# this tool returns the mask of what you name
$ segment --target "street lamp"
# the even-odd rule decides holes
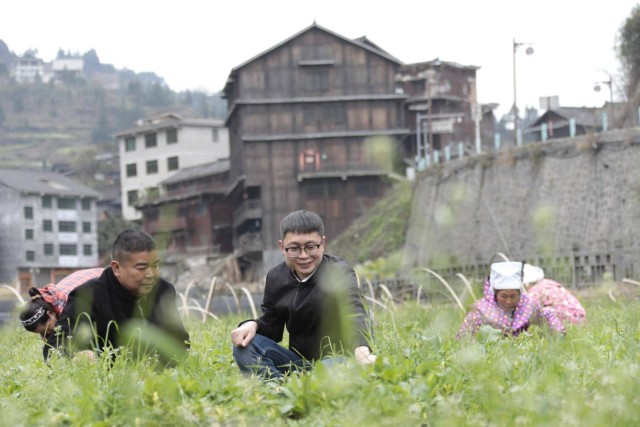
[[[613,94],[613,84],[612,77],[609,73],[609,80],[605,81],[595,82],[594,91],[599,92],[601,89],[601,85],[607,85],[610,93],[610,108],[611,126],[613,129],[614,125],[614,117]]]
[[[513,97],[514,101],[513,105],[514,119],[514,145],[518,145],[519,140],[518,131],[518,119],[517,96],[516,73],[516,52],[519,46],[527,46],[525,52],[528,56],[534,53],[534,49],[531,47],[532,43],[520,43],[516,42],[514,37],[513,42]]]

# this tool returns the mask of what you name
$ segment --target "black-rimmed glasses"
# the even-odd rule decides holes
[[[308,244],[302,248],[300,247],[294,247],[284,248],[284,249],[288,256],[292,258],[296,258],[300,256],[303,249],[307,255],[312,256],[317,255],[318,251],[321,244]]]

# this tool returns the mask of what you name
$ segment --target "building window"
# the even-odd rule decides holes
[[[179,168],[179,164],[178,157],[176,156],[172,157],[169,157],[167,160],[167,166],[168,170],[176,170]]]
[[[308,105],[303,107],[303,124],[306,126],[312,125],[316,125],[317,123],[316,112],[316,108],[317,107]]]
[[[127,192],[127,196],[128,204],[129,206],[133,206],[138,200],[138,191],[136,190],[132,190]]]
[[[373,197],[376,195],[376,191],[377,187],[376,184],[370,181],[363,181],[356,183],[356,195],[366,197]]]
[[[24,218],[27,219],[33,219],[33,207],[29,206],[25,206],[24,209]]]
[[[154,222],[158,220],[159,218],[159,211],[157,208],[153,208],[148,210],[145,214],[145,219],[149,222]]]
[[[345,109],[343,104],[339,104],[331,105],[329,104],[321,109],[321,119],[322,123],[333,124],[338,125],[346,123],[346,114]]]
[[[134,151],[135,151],[136,147],[136,142],[135,137],[128,137],[126,138],[125,139],[125,151],[129,152]]]
[[[219,129],[217,128],[213,128],[212,130],[213,142],[215,143],[219,142]]]
[[[151,160],[146,162],[146,171],[148,175],[151,174],[157,174],[158,172],[158,161],[156,160]]]
[[[137,176],[137,165],[136,163],[126,164],[126,176],[129,177],[133,177]]]
[[[53,231],[52,222],[51,220],[43,220],[43,231],[49,232]]]
[[[35,261],[35,252],[30,250],[28,251],[26,251],[26,261]]]
[[[92,245],[90,244],[84,244],[83,247],[83,255],[87,256],[91,256],[92,254]]]
[[[42,207],[45,208],[51,208],[52,206],[52,197],[49,195],[44,195],[46,196],[42,196]]]
[[[91,233],[91,222],[84,222],[82,223],[83,233]]]
[[[329,69],[309,69],[311,70],[306,70],[304,80],[305,90],[312,92],[323,92],[329,89]]]
[[[58,208],[64,210],[75,210],[76,208],[76,199],[74,198],[58,198]]]
[[[89,199],[82,199],[81,202],[82,206],[82,210],[88,211],[91,210],[91,200]]]
[[[310,182],[308,186],[307,187],[306,193],[309,198],[317,199],[321,199],[325,197],[325,187],[324,182],[320,181],[322,182]]]
[[[145,147],[148,148],[156,147],[157,145],[157,138],[156,133],[147,133],[149,134],[145,134]]]
[[[53,244],[49,243],[45,243],[44,246],[44,255],[49,256],[53,255]]]
[[[60,244],[59,247],[59,253],[61,256],[66,255],[77,255],[77,246],[72,244]]]
[[[32,229],[25,229],[25,239],[28,240],[33,240],[34,238],[34,230]]]
[[[76,223],[72,221],[59,221],[58,226],[59,224],[59,232],[76,232]]]
[[[174,144],[178,142],[177,131],[177,129],[171,129],[166,131],[166,136],[167,144]]]

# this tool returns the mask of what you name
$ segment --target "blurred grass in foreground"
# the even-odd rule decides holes
[[[96,426],[133,425],[333,426],[426,425],[451,426],[478,425],[565,425],[598,426],[635,425],[640,417],[640,291],[616,302],[595,291],[591,297],[581,297],[589,318],[587,326],[570,329],[566,337],[557,337],[535,327],[529,336],[503,340],[486,330],[475,341],[457,342],[454,337],[463,315],[452,305],[433,306],[400,305],[395,312],[375,311],[375,334],[379,359],[374,367],[363,368],[350,364],[330,368],[318,367],[313,373],[291,378],[282,386],[267,385],[254,378],[244,378],[234,365],[228,334],[241,318],[235,316],[203,324],[195,321],[186,323],[193,341],[189,357],[175,369],[157,370],[152,360],[138,360],[125,354],[110,368],[107,360],[94,363],[54,358],[48,367],[42,361],[40,341],[36,335],[25,333],[16,322],[5,327],[0,335],[0,426],[69,425]]]

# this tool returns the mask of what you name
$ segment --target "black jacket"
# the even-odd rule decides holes
[[[317,360],[335,351],[347,353],[359,346],[368,346],[366,314],[363,306],[355,272],[343,259],[325,254],[319,267],[307,282],[301,283],[297,280],[292,270],[283,262],[272,269],[267,273],[262,309],[263,314],[256,320],[258,324],[258,333],[278,342],[282,341],[285,324],[289,335],[289,348],[308,360]]]
[[[42,352],[46,361],[50,349],[62,347],[68,352],[73,350],[94,349],[101,350],[109,346],[116,348],[125,344],[130,337],[125,333],[128,326],[140,326],[143,331],[136,335],[143,340],[153,340],[157,342],[143,344],[147,349],[157,344],[159,348],[178,348],[183,354],[188,346],[189,336],[183,325],[176,306],[176,291],[173,285],[161,278],[149,294],[141,298],[137,298],[121,285],[109,266],[99,278],[90,280],[72,291],[56,325],[57,332],[50,336]],[[92,335],[87,328],[83,331],[80,325],[91,325],[96,333]],[[161,335],[170,336],[169,340],[158,340]],[[168,347],[162,343],[172,342]]]

